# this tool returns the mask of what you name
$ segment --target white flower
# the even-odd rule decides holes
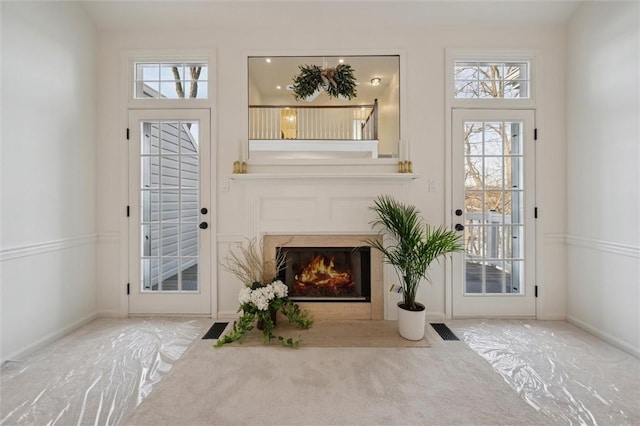
[[[258,309],[263,311],[268,310],[269,306],[268,290],[266,287],[262,287],[252,291],[251,296],[251,302],[256,305]]]
[[[269,309],[270,302],[277,298],[282,298],[287,296],[288,292],[288,288],[282,281],[278,280],[264,287],[260,287],[254,290],[249,287],[246,287],[241,290],[239,294],[239,301],[241,305],[252,303],[260,310],[264,311]]]
[[[274,299],[276,296],[273,286],[269,285],[268,287],[267,285],[265,292],[267,297],[270,301]]]
[[[240,291],[239,296],[239,301],[241,305],[243,305],[250,302],[251,300],[251,295],[252,291],[250,287],[245,287]]]
[[[276,297],[281,298],[286,297],[288,293],[288,287],[282,281],[278,280],[273,282],[271,285],[273,287],[275,294]]]

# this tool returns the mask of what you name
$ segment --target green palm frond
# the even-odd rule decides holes
[[[406,307],[411,310],[415,309],[415,298],[419,284],[423,278],[429,281],[428,270],[430,265],[435,261],[439,261],[442,257],[462,249],[461,239],[459,235],[443,226],[434,227],[424,223],[418,210],[415,206],[402,203],[387,195],[381,195],[375,200],[374,205],[371,209],[375,212],[377,218],[371,222],[372,228],[387,232],[390,241],[386,243],[372,239],[366,240],[367,244],[383,253],[386,262],[394,266],[400,277],[403,289],[404,298],[403,302]]]

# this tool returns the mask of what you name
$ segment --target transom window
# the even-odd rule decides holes
[[[178,63],[172,62],[136,62],[135,67],[135,78],[134,95],[136,99],[208,99],[208,68],[207,63],[201,62]]]
[[[530,93],[529,62],[490,62],[456,61],[454,69],[454,95],[456,99],[530,99]]]

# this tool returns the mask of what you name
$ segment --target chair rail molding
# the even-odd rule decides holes
[[[626,256],[637,258],[640,258],[640,246],[636,246],[627,244],[623,244],[609,241],[578,236],[570,234],[566,236],[567,245],[590,249],[598,251],[611,253]]]
[[[94,233],[88,234],[36,243],[0,249],[0,261],[4,262],[4,261],[41,254],[72,248],[95,243],[98,241],[98,234]]]

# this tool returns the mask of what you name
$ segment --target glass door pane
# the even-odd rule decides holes
[[[140,287],[142,292],[199,292],[198,274],[199,236],[197,229],[199,198],[199,134],[197,121],[169,120],[171,121],[141,121],[140,126],[140,163],[141,167],[140,192],[140,256],[141,266]]]
[[[465,260],[464,281],[465,294],[521,294],[524,289],[524,249],[523,211],[524,189],[522,136],[524,123],[516,121],[464,121],[464,176]]]

